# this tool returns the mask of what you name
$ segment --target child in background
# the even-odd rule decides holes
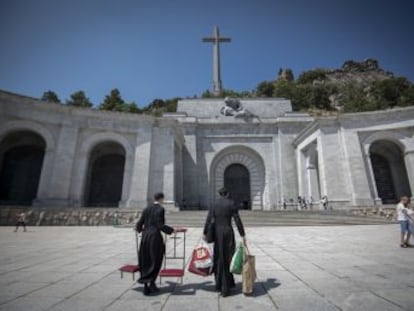
[[[17,214],[17,222],[16,227],[14,232],[18,232],[17,231],[20,225],[22,225],[24,229],[24,232],[26,232],[26,226],[25,222],[26,216],[25,212],[21,212]]]
[[[409,221],[408,216],[407,216],[410,211],[408,208],[409,204],[409,199],[407,196],[403,196],[397,206],[397,219],[400,225],[401,233],[400,247],[405,248],[413,246],[409,244],[409,240],[411,236],[411,233],[409,225]]]

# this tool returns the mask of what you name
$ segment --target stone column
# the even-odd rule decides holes
[[[370,192],[370,190],[366,166],[358,135],[356,132],[348,131],[344,131],[342,134],[342,143],[344,150],[345,159],[344,163],[345,167],[344,173],[347,178],[347,183],[350,188],[350,194],[352,197],[352,204],[358,206],[372,205],[374,198]]]
[[[199,175],[197,169],[197,136],[196,129],[194,125],[189,125],[185,127],[184,140],[185,138],[185,145],[183,148],[183,198],[185,207],[198,207],[200,203],[199,196]]]
[[[368,176],[371,183],[370,183],[372,187],[371,187],[375,205],[382,205],[382,199],[378,196],[378,192],[376,184],[375,177],[372,165],[371,158],[369,151],[366,151],[364,155],[365,155],[365,160],[367,165],[368,171],[369,176]]]
[[[410,186],[411,194],[411,202],[414,203],[414,150],[407,150],[404,154],[404,159],[408,177]]]
[[[39,207],[43,206],[43,202],[45,202],[48,198],[49,188],[50,182],[50,178],[53,168],[54,159],[55,155],[55,149],[46,149],[43,161],[41,173],[38,187],[36,200],[34,200],[32,204],[34,207],[39,206]]]
[[[311,165],[306,168],[307,170],[308,188],[309,192],[308,193],[308,197],[305,198],[309,200],[311,196],[315,202],[320,200],[320,190],[318,177],[317,168],[313,165]]]
[[[296,125],[286,124],[279,124],[279,135],[278,139],[279,143],[279,164],[278,162],[279,177],[281,181],[281,186],[280,195],[282,198],[284,197],[289,200],[291,198],[296,201],[297,197],[299,193],[298,185],[297,162],[291,159],[295,159],[295,150],[292,144],[293,141],[299,131],[294,126]]]
[[[164,205],[175,206],[175,157],[174,138],[172,137],[169,129],[163,129],[165,139],[166,139],[162,148],[163,155],[164,159],[163,171],[162,175],[163,181],[163,187],[162,191],[163,191],[165,197],[164,201]]]
[[[139,132],[137,136],[136,145],[133,157],[132,172],[130,185],[129,196],[125,204],[125,208],[145,208],[149,202],[151,195],[148,193],[149,189],[150,168],[152,139],[152,128],[146,128]]]
[[[37,205],[59,207],[65,207],[70,205],[69,197],[69,193],[72,175],[72,171],[75,155],[78,133],[78,128],[68,125],[63,125],[60,130],[59,136],[52,161],[49,153],[47,150],[44,160],[45,167],[49,166],[50,172],[47,177],[48,183],[41,179],[41,181],[38,193],[39,194],[38,198],[33,205]]]

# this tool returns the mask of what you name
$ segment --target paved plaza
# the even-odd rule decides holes
[[[123,264],[136,262],[135,235],[131,228],[96,227],[29,227],[26,233],[22,231],[14,233],[12,227],[0,227],[0,310],[14,311],[25,310],[35,311],[40,310],[83,310],[87,311],[102,310],[161,310],[165,311],[202,310],[260,310],[414,310],[414,249],[403,249],[398,246],[399,228],[395,225],[299,227],[285,227],[247,228],[247,236],[251,251],[255,255],[258,277],[253,296],[247,297],[241,293],[241,276],[236,276],[237,287],[231,297],[221,298],[214,290],[213,277],[204,278],[186,272],[183,284],[179,285],[177,279],[162,279],[160,294],[148,297],[143,295],[141,286],[132,281],[132,276],[127,273],[122,280],[117,269]],[[187,234],[186,252],[188,257],[201,234],[201,228],[190,228]],[[172,244],[169,239],[166,250],[171,251]],[[171,262],[171,266],[177,266],[180,262]],[[177,240],[180,246],[183,240]]]

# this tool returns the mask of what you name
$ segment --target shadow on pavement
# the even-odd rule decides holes
[[[169,282],[166,282],[167,286],[160,287],[160,291],[156,293],[152,293],[151,296],[156,296],[168,293],[175,296],[191,296],[195,295],[197,291],[202,291],[219,293],[215,289],[215,283],[212,281],[208,281],[196,283],[181,284],[167,281]],[[252,297],[259,297],[265,295],[267,295],[269,290],[279,287],[281,284],[277,279],[271,278],[264,281],[255,281],[253,293],[245,296]],[[238,295],[242,293],[242,284],[238,283],[235,288],[231,291],[230,296]],[[138,292],[143,292],[143,285],[132,289]]]

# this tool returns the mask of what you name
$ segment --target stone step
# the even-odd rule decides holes
[[[381,224],[392,223],[391,219],[395,216],[395,208],[386,210],[382,208],[367,208],[348,210],[330,210],[326,211],[316,210],[288,211],[254,211],[244,210],[240,211],[241,217],[246,226],[299,226],[365,224]],[[0,225],[15,225],[17,213],[23,210],[27,213],[27,224],[30,226],[37,225],[73,225],[77,226],[88,225],[96,226],[99,225],[124,225],[130,228],[136,222],[143,209],[94,208],[82,208],[78,209],[70,208],[30,208],[13,206],[0,208]],[[208,211],[180,211],[178,212],[174,209],[166,208],[166,221],[171,225],[176,226],[199,227],[203,225]]]
[[[270,212],[256,211],[241,211],[240,215],[245,226],[251,226],[255,227],[266,226],[316,226],[339,225],[361,225],[384,224],[390,224],[394,221],[375,216],[364,216],[354,215],[347,211],[314,211],[274,211]],[[179,213],[171,212],[166,212],[166,222],[172,226],[199,227],[203,226],[208,211],[183,211]],[[126,227],[132,227],[134,224],[130,224]]]

